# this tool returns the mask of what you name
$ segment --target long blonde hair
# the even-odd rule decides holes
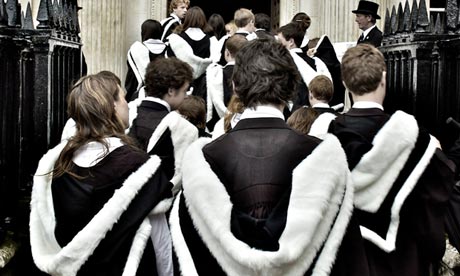
[[[68,107],[67,111],[69,116],[76,122],[76,132],[74,136],[69,139],[57,161],[53,173],[53,177],[59,177],[66,173],[79,177],[71,172],[73,166],[72,159],[75,151],[89,142],[95,141],[103,144],[106,149],[107,154],[109,146],[105,140],[108,137],[118,137],[126,144],[133,145],[132,141],[124,132],[125,128],[122,120],[117,114],[115,107],[115,102],[119,100],[119,92],[121,88],[115,80],[102,74],[84,76],[78,80],[72,88],[67,99],[67,103]]]

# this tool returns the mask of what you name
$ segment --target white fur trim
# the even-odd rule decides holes
[[[308,86],[309,84],[312,79],[320,74],[316,71],[303,59],[293,50],[295,49],[291,49],[290,52],[291,55],[305,84]]]
[[[136,90],[139,90],[142,85],[143,85],[147,66],[150,61],[149,54],[149,49],[142,43],[136,40],[131,46],[128,52],[127,56],[128,62],[135,75],[138,82],[138,86]]]
[[[206,71],[207,89],[207,122],[212,119],[212,110],[214,106],[220,118],[224,116],[227,109],[224,103],[223,73],[223,69],[221,65],[214,63],[209,66]]]
[[[144,251],[148,240],[151,234],[152,229],[152,225],[146,217],[143,221],[139,228],[136,232],[128,257],[122,276],[135,276]]]
[[[181,23],[178,19],[173,16],[171,20],[170,20],[166,26],[164,26],[163,31],[164,29],[162,36],[161,35],[161,40],[163,41],[165,40],[165,36],[168,31],[173,24],[177,22],[178,23],[180,24]],[[165,22],[160,23],[163,25],[164,23]],[[167,36],[170,37],[170,36],[171,35]]]
[[[374,213],[378,210],[407,161],[416,143],[419,131],[417,122],[414,117],[401,111],[396,111],[387,123],[382,127],[373,140],[373,148],[363,156],[352,172],[352,177],[355,188],[355,206],[359,209],[367,212]],[[397,136],[397,142],[394,140]]]
[[[173,190],[175,194],[180,189],[182,173],[182,158],[187,147],[198,138],[198,132],[197,128],[184,118],[177,112],[174,111],[167,114],[162,120],[153,133],[149,141],[147,148],[147,152],[150,152],[166,130],[169,129],[171,133],[171,137],[174,149],[175,169],[174,177],[170,180],[174,186]]]
[[[222,117],[215,125],[212,134],[212,138],[213,140],[225,134],[224,125],[224,117]]]
[[[93,252],[98,245],[129,205],[138,192],[156,171],[160,164],[160,160],[158,156],[153,156],[135,172],[130,175],[124,182],[122,187],[115,191],[114,195],[83,229],[63,248],[59,246],[54,235],[55,226],[56,226],[51,188],[52,172],[55,163],[66,143],[64,142],[49,151],[42,158],[39,163],[38,168],[34,177],[34,184],[32,190],[31,210],[30,221],[30,239],[32,251],[32,255],[35,263],[41,270],[52,275],[75,275],[79,269]],[[137,256],[129,256],[130,260]]]
[[[336,118],[336,115],[328,112],[319,115],[317,119],[313,122],[310,128],[308,135],[314,136],[320,139],[323,139],[326,134],[328,133],[328,129],[331,122],[333,120]]]
[[[172,244],[169,226],[167,222],[166,216],[163,212],[162,214],[152,215],[149,216],[150,224],[152,225],[151,238],[155,252],[156,260],[156,264],[158,275],[163,276],[173,276]]]
[[[318,253],[320,254],[315,269],[319,275],[327,275],[330,271],[338,249],[348,224],[352,208],[352,199],[353,193],[345,155],[337,139],[329,134],[322,143],[303,161],[293,171],[292,189],[285,228],[279,240],[280,247],[278,251],[272,252],[254,249],[234,237],[230,229],[230,217],[233,206],[223,184],[219,180],[205,160],[201,149],[211,139],[200,139],[189,147],[184,157],[183,176],[183,191],[191,218],[203,241],[228,275],[300,275],[307,270]],[[173,244],[178,256],[183,275],[196,275],[188,249],[184,248],[183,238],[177,238],[178,233],[173,233]],[[173,218],[177,213],[177,199],[173,209],[175,215],[171,217],[171,230],[177,230],[178,224],[177,218]],[[321,253],[317,251],[326,243]]]
[[[138,98],[137,98],[133,100],[128,103],[129,115],[129,126],[126,130],[126,134],[129,133],[129,128],[131,128],[134,120],[136,119],[138,114],[137,111],[142,102],[145,97],[145,89],[143,86],[139,91]]]
[[[189,64],[193,69],[193,78],[196,79],[202,75],[205,71],[207,67],[211,64],[212,60],[211,58],[202,58],[194,55],[193,50],[191,47],[183,38],[176,34],[171,34],[168,39],[169,39],[169,44],[176,57],[181,60]]]
[[[333,82],[332,76],[331,75],[325,63],[318,57],[313,57],[313,58],[315,62],[316,70],[318,74],[323,75],[327,77]]]
[[[360,226],[363,237],[376,245],[386,252],[391,252],[396,249],[396,241],[400,220],[400,211],[406,199],[413,190],[419,179],[429,164],[432,157],[439,146],[439,142],[437,139],[430,135],[430,142],[425,152],[422,157],[406,180],[405,182],[396,196],[393,204],[391,208],[391,219],[385,240],[376,233],[369,229],[363,226]]]

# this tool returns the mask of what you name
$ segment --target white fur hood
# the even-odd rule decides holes
[[[225,188],[204,158],[202,148],[212,139],[202,138],[190,146],[184,157],[183,172],[183,192],[186,204],[194,225],[203,241],[225,272],[229,275],[302,275],[318,257],[312,275],[329,275],[344,234],[347,228],[353,207],[353,191],[345,155],[336,137],[329,134],[322,143],[304,160],[293,171],[292,190],[287,215],[286,226],[279,240],[279,250],[273,252],[258,250],[235,238],[230,229],[232,204]],[[177,254],[183,275],[198,275],[181,231],[178,214],[179,200],[175,200],[170,220],[174,247]]]
[[[130,175],[124,182],[122,187],[115,191],[114,195],[84,228],[62,249],[59,245],[54,234],[56,223],[51,189],[52,171],[55,163],[66,143],[65,141],[49,151],[41,159],[34,177],[34,182],[32,192],[30,223],[30,239],[33,259],[39,269],[52,275],[74,276],[80,268],[94,251],[100,242],[116,222],[142,187],[156,171],[160,164],[160,160],[157,156],[153,156],[135,172]],[[139,228],[133,241],[123,275],[135,275],[146,243],[150,234],[151,228],[149,221],[145,219]]]

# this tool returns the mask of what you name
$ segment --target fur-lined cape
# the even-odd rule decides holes
[[[133,71],[135,75],[138,82],[138,86],[136,90],[139,90],[142,86],[144,82],[144,79],[147,66],[150,60],[149,55],[149,49],[142,43],[136,40],[131,46],[127,54],[128,63]]]
[[[33,259],[39,269],[52,275],[67,276],[76,275],[80,267],[84,264],[120,217],[143,186],[155,173],[160,164],[160,160],[157,156],[153,156],[126,179],[120,189],[116,190],[113,196],[93,218],[65,247],[61,248],[58,243],[54,234],[56,223],[51,189],[52,171],[57,160],[66,143],[62,142],[43,156],[39,163],[34,179],[34,183],[32,191],[30,222],[30,239]],[[151,225],[146,217],[142,223],[135,235],[125,267],[123,275],[135,275],[145,247],[150,235]]]
[[[335,260],[337,252],[347,228],[353,208],[353,189],[345,155],[337,139],[329,134],[322,143],[304,160],[293,170],[293,180],[287,216],[286,226],[280,238],[278,251],[264,251],[249,247],[247,244],[235,238],[230,229],[232,204],[224,186],[204,158],[202,148],[212,139],[202,138],[190,146],[184,157],[183,174],[183,193],[189,214],[200,237],[227,275],[303,275],[314,262],[313,275],[329,275]],[[170,222],[174,248],[178,258],[182,275],[197,275],[196,269],[180,227],[179,212],[180,197],[177,197],[171,213]]]
[[[320,114],[313,123],[310,128],[309,135],[314,136],[320,139],[324,139],[322,138],[328,133],[328,129],[330,124],[337,116],[334,114],[327,112]]]
[[[352,172],[352,177],[355,188],[355,206],[359,209],[371,213],[377,212],[388,195],[394,184],[400,175],[401,171],[408,165],[411,172],[407,178],[403,182],[401,187],[395,197],[391,209],[391,215],[389,227],[385,237],[382,237],[370,229],[360,226],[363,237],[387,252],[395,250],[396,238],[400,221],[400,211],[405,201],[414,188],[422,174],[424,172],[436,150],[439,146],[439,142],[434,137],[430,136],[427,144],[422,145],[423,148],[415,149],[415,147],[420,133],[418,125],[414,117],[401,111],[397,111],[390,119],[380,130],[374,138],[372,149],[363,156]],[[415,164],[407,164],[408,160],[411,154],[414,150],[418,150],[424,152],[420,160]]]
[[[294,49],[290,49],[290,53],[296,65],[304,83],[308,86],[312,79],[320,74],[314,70],[310,65],[296,53]]]
[[[206,71],[207,89],[207,114],[206,121],[208,122],[212,119],[213,107],[215,108],[220,118],[224,116],[227,109],[224,103],[223,73],[223,68],[221,65],[214,63],[209,66]]]
[[[211,58],[202,58],[197,56],[193,53],[193,49],[191,47],[183,38],[176,34],[171,34],[168,39],[169,39],[169,45],[171,49],[174,53],[177,58],[189,64],[193,69],[193,78],[196,79],[202,75],[205,71],[207,67],[211,64],[212,60]]]

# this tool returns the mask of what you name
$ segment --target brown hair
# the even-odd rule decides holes
[[[309,133],[311,126],[316,119],[320,114],[318,111],[313,108],[305,107],[305,106],[298,109],[291,114],[287,121],[287,124],[292,128],[306,135]]]
[[[225,46],[227,50],[228,50],[232,57],[235,57],[236,54],[248,41],[245,36],[238,34],[236,34],[232,36],[225,42]]]
[[[195,7],[191,7],[187,12],[187,15],[186,15],[182,26],[182,30],[186,30],[189,28],[199,28],[205,32],[205,33],[209,33],[212,29],[212,28],[207,22],[205,15],[203,11],[200,7],[197,6],[193,6]]]
[[[187,5],[187,8],[190,4],[190,1],[188,0],[172,0],[169,7],[170,13],[180,5],[183,4]]]
[[[308,86],[309,91],[315,99],[328,103],[332,98],[333,97],[334,89],[332,81],[327,77],[323,75],[318,75],[311,80]]]
[[[234,20],[235,24],[238,28],[242,28],[249,24],[251,21],[255,21],[255,17],[253,13],[249,9],[243,8],[242,8],[235,11],[234,16]]]
[[[192,95],[188,95],[179,106],[177,110],[180,114],[186,118],[187,120],[198,128],[202,129],[206,129],[206,104],[203,98]]]
[[[292,22],[298,24],[299,26],[303,31],[305,33],[310,26],[311,24],[311,19],[307,14],[303,12],[300,12],[293,16],[291,23]]]
[[[305,33],[299,26],[298,24],[294,23],[289,23],[277,29],[277,33],[281,33],[283,36],[287,41],[291,39],[292,38],[297,47],[300,47],[302,43]]]
[[[53,173],[53,177],[59,177],[66,173],[78,178],[81,177],[70,172],[73,166],[72,159],[75,152],[82,146],[90,142],[95,141],[104,145],[107,153],[109,146],[104,139],[108,137],[118,137],[126,144],[133,145],[132,141],[125,133],[125,126],[121,119],[117,114],[115,108],[115,102],[119,100],[119,94],[121,87],[113,77],[105,71],[98,74],[85,76],[78,80],[73,86],[67,98],[67,110],[68,114],[76,123],[76,131],[75,135],[71,137],[61,153],[56,163]]]
[[[191,83],[193,79],[193,70],[190,65],[174,57],[169,58],[162,58],[156,59],[148,64],[145,77],[145,91],[147,96],[157,97],[161,99],[168,92],[169,88],[178,89],[182,87],[186,82]]]
[[[233,117],[234,114],[238,113],[242,113],[244,110],[244,106],[242,102],[240,100],[238,96],[234,95],[233,94],[227,106],[227,111],[225,115],[224,116],[224,131],[227,132],[231,129],[231,121]]]
[[[289,51],[280,43],[272,39],[256,39],[249,42],[238,51],[235,58],[235,64],[232,78],[234,85],[234,91],[239,97],[245,107],[254,107],[260,104],[285,105],[293,98],[300,80],[300,76],[297,68]]]
[[[383,71],[386,71],[386,66],[383,54],[375,47],[369,44],[358,44],[358,45],[347,50],[343,56],[341,65],[342,79],[349,90],[357,95],[362,95],[376,90],[382,78]]]

